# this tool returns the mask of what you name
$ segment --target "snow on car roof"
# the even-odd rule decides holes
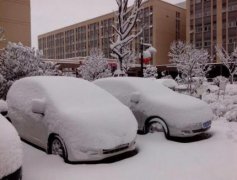
[[[22,163],[22,145],[19,137],[16,131],[12,125],[1,115],[0,116],[0,164],[0,179],[3,177],[8,175],[14,172],[21,167]]]
[[[173,91],[164,86],[159,83],[154,83],[154,79],[143,78],[131,77],[117,77],[115,78],[105,78],[94,81],[96,82],[106,84],[106,82],[112,83],[112,82],[116,83],[121,82],[120,86],[121,85],[124,84],[125,87],[123,88],[127,88],[127,86],[134,87],[132,88],[138,89],[143,92],[149,93],[156,93],[157,95],[157,92],[161,93],[165,93],[168,91]]]
[[[30,85],[36,87],[40,88],[45,94],[48,98],[52,99],[56,106],[66,108],[69,104],[71,108],[72,107],[80,106],[80,108],[84,107],[99,106],[106,103],[119,103],[119,101],[102,89],[89,82],[85,80],[71,77],[53,76],[37,76],[31,77],[24,78],[15,83],[19,86],[26,87]],[[24,88],[25,92],[26,93],[32,89]]]

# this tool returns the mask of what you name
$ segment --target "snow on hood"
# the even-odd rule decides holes
[[[22,145],[19,137],[16,131],[12,125],[2,116],[0,114],[0,179],[3,177],[8,175],[14,172],[21,167],[22,163]]]
[[[135,140],[136,135],[138,126],[135,118],[129,109],[125,106],[120,106],[108,105],[104,107],[93,108],[86,110],[79,110],[71,109],[64,113],[64,117],[68,117],[72,118],[64,123],[63,128],[59,129],[61,130],[60,134],[64,134],[65,138],[67,138],[67,142],[74,149],[82,148],[99,150],[102,149],[110,149],[122,144],[129,143]]]

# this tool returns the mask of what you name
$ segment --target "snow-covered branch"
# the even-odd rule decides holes
[[[111,57],[112,56],[118,59],[119,63],[119,69],[123,71],[123,65],[122,65],[124,58],[128,56],[130,54],[127,51],[130,44],[135,38],[141,34],[142,30],[141,30],[137,33],[136,34],[132,33],[132,31],[137,21],[140,8],[141,8],[142,0],[134,0],[134,4],[129,8],[128,7],[128,0],[116,0],[118,7],[118,12],[116,13],[117,19],[117,24],[113,26],[114,29],[116,34],[115,37],[115,41],[111,40],[110,48],[112,51]]]
[[[187,83],[189,88],[189,92],[191,93],[192,89],[191,85],[192,85],[193,80],[192,78],[196,76],[201,77],[205,77],[206,73],[211,70],[211,66],[208,67],[208,63],[212,61],[209,54],[206,50],[202,49],[196,49],[193,45],[189,44],[186,44],[181,41],[177,41],[179,42],[173,42],[171,45],[169,54],[170,60],[170,62],[176,65],[178,72],[182,75],[181,78],[185,79]]]
[[[221,48],[216,46],[216,49],[217,55],[221,61],[225,66],[228,70],[230,75],[230,82],[233,83],[235,73],[236,75],[237,73],[237,48],[235,48],[233,52],[229,54],[223,47]]]

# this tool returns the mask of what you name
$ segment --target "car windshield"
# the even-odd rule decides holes
[[[55,106],[64,108],[75,107],[81,107],[79,108],[88,107],[92,107],[94,106],[99,107],[103,105],[111,103],[112,104],[117,102],[117,100],[100,88],[91,83],[84,80],[74,78],[64,77],[47,77],[43,78],[39,77],[40,78],[35,78],[35,81],[38,81],[39,84],[48,97],[53,102]]]

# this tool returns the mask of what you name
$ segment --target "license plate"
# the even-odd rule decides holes
[[[203,123],[202,127],[203,125],[203,128],[207,128],[210,127],[211,123],[211,121],[206,121],[208,122]]]

